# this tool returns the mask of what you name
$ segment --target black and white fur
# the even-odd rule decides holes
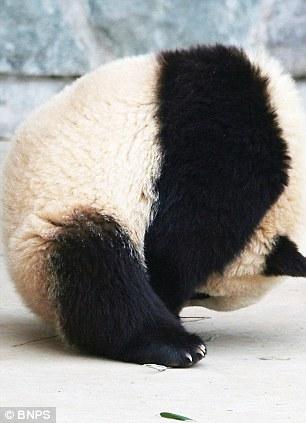
[[[6,165],[4,199],[4,236],[8,265],[11,275],[26,303],[40,316],[54,323],[66,341],[86,352],[111,358],[139,363],[156,363],[177,367],[187,367],[202,359],[207,350],[199,337],[186,332],[177,316],[184,304],[192,303],[218,309],[239,308],[255,301],[277,282],[279,275],[306,276],[306,260],[298,251],[291,237],[299,221],[303,173],[300,158],[305,137],[303,115],[293,82],[271,58],[244,52],[236,48],[218,45],[211,47],[200,47],[126,59],[106,65],[78,80],[31,117],[18,132]]]

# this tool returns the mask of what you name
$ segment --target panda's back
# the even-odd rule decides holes
[[[153,200],[151,181],[158,170],[158,161],[159,153],[156,141],[156,130],[154,122],[155,104],[155,90],[157,66],[155,56],[142,56],[115,61],[108,65],[103,66],[79,79],[33,114],[19,130],[16,135],[14,144],[6,163],[5,172],[4,208],[5,234],[6,239],[21,226],[28,216],[46,220],[59,219],[73,207],[84,206],[93,206],[107,213],[112,213],[123,223],[128,222],[133,227],[135,240],[139,242],[143,235]]]

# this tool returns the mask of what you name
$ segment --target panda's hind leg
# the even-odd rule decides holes
[[[80,210],[74,212],[70,219],[58,226],[48,254],[48,267],[49,278],[55,282],[56,302],[58,306],[58,317],[60,330],[67,342],[86,352],[111,358],[139,363],[154,363],[177,367],[187,367],[199,361],[205,354],[205,348],[200,338],[186,332],[179,322],[168,310],[150,286],[146,269],[139,254],[125,230],[111,216],[103,215],[94,210]]]

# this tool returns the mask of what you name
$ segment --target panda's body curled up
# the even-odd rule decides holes
[[[66,342],[87,353],[138,363],[156,363],[177,367],[187,367],[203,358],[207,350],[199,337],[186,331],[178,320],[178,313],[185,304],[198,304],[219,310],[229,310],[245,306],[256,301],[284,275],[306,276],[306,261],[291,238],[300,221],[303,180],[302,160],[306,137],[303,111],[292,79],[282,71],[278,63],[263,53],[245,52],[237,48],[215,45],[122,59],[103,66],[75,81],[32,115],[17,132],[5,165],[3,203],[3,235],[9,273],[26,304],[42,318],[53,323]]]

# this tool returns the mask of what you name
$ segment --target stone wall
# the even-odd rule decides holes
[[[285,67],[298,78],[306,77],[306,0],[116,0],[0,0],[0,139],[9,138],[18,123],[34,108],[77,76],[101,64],[118,57],[163,49],[202,43],[211,43],[218,42],[243,45],[263,45],[283,62]]]

